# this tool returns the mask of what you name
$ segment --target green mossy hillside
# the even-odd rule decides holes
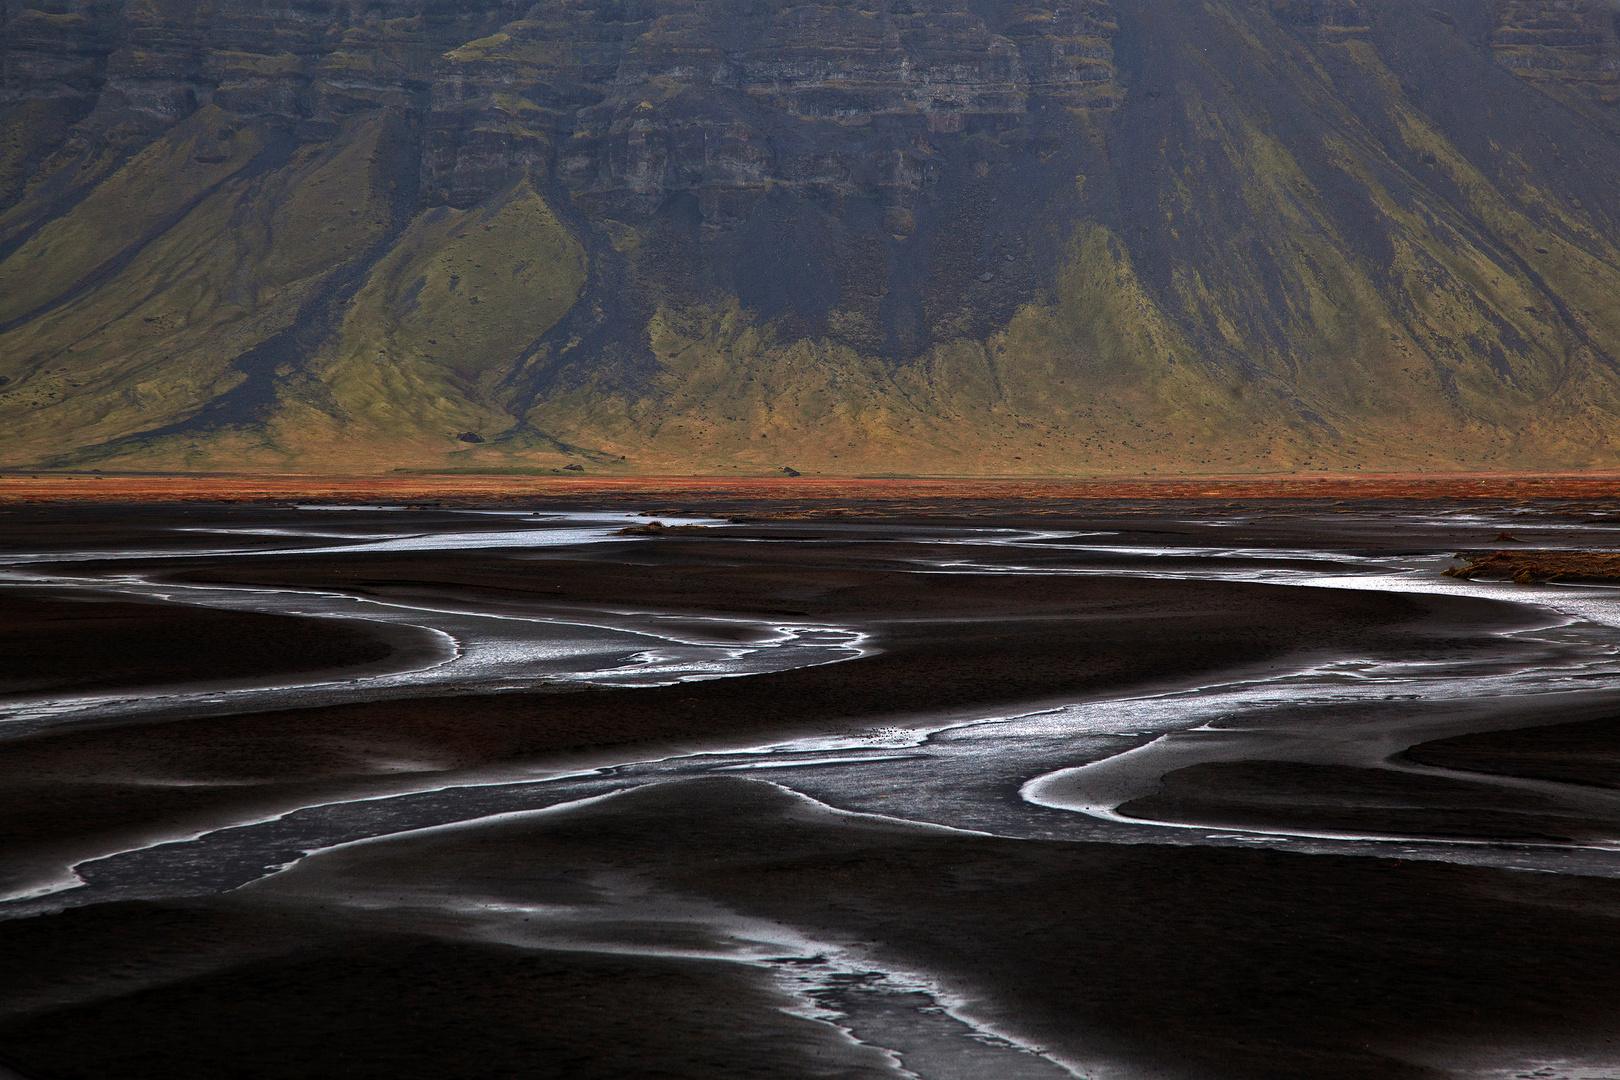
[[[62,254],[62,264],[110,268],[81,289],[61,288],[66,271],[50,279],[58,294],[34,283],[19,307],[49,295],[54,305],[0,335],[0,423],[8,434],[12,461],[60,458],[83,446],[95,457],[145,452],[151,441],[142,434],[192,418],[256,378],[260,385],[293,374],[291,358],[281,365],[266,357],[265,370],[244,371],[242,359],[301,321],[321,315],[311,300],[365,259],[392,230],[387,177],[380,166],[390,135],[387,117],[357,117],[340,142],[286,149],[272,169],[246,175],[240,164],[273,136],[250,125],[225,130],[204,114],[138,158],[0,266],[23,280],[38,251]],[[129,211],[135,222],[120,231],[113,207],[143,191],[156,175],[125,176],[146,161],[194,153],[197,144],[217,144],[220,130],[235,131],[226,141],[238,157],[205,168],[239,167],[206,187],[201,173],[182,167],[191,186],[168,194],[163,217]],[[156,231],[115,263],[105,255],[142,229]]]
[[[447,439],[469,428],[494,433],[512,426],[512,418],[502,410],[502,381],[521,362],[526,349],[549,331],[577,300],[586,278],[587,259],[582,247],[525,178],[507,191],[468,211],[440,208],[421,213],[374,268],[347,313],[331,365],[323,367],[321,380],[331,390],[332,421],[352,425],[367,438],[411,438],[435,432]]]

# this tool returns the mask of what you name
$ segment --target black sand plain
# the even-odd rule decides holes
[[[0,1060],[25,1077],[874,1077],[895,1074],[884,1055],[798,1014],[759,966],[719,960],[721,921],[678,918],[682,904],[762,922],[942,980],[988,1025],[1099,1076],[1384,1078],[1486,1075],[1503,1061],[1620,1061],[1620,883],[1599,877],[1183,843],[1084,843],[981,835],[829,810],[741,775],[643,787],[573,808],[336,849],[227,894],[75,906],[0,923]],[[1008,572],[917,573],[941,548],[929,531],[958,526],[1106,528],[1140,544],[1185,545],[1198,515],[1257,521],[1232,537],[1257,547],[1442,552],[1468,539],[1399,505],[1384,525],[1372,506],[1341,530],[1320,506],[1065,506],[870,507],[858,516],[732,502],[735,527],[555,550],[208,557],[133,567],[186,580],[553,606],[824,618],[868,630],[879,649],[859,659],[812,668],[651,688],[428,696],[147,723],[66,726],[0,742],[0,861],[13,885],[59,861],[322,802],[555,762],[635,757],[1182,684],[1240,670],[1257,675],[1332,656],[1456,657],[1501,647],[1491,633],[1530,621],[1513,603],[1261,584]],[[1611,715],[1548,716],[1406,748],[1410,760],[1451,770],[1446,782],[1375,770],[1322,771],[1280,761],[1226,761],[1177,772],[1129,814],[1236,828],[1325,826],[1510,842],[1605,843],[1620,838],[1620,817],[1566,807],[1543,787],[1508,798],[1490,777],[1613,790],[1620,702]],[[311,621],[19,592],[1,595],[12,654],[0,677],[62,693],[149,682],[221,680],[372,664],[410,643]],[[6,548],[92,546],[179,508],[15,508],[0,526]],[[575,931],[524,939],[523,914],[566,910]],[[190,517],[240,520],[275,510],[191,508]],[[1043,557],[1022,549],[1004,558],[1025,567]]]

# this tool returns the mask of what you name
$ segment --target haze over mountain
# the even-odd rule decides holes
[[[0,0],[0,432],[0,465],[122,469],[563,468],[602,472],[1074,474],[1620,466],[1620,0],[542,0]]]

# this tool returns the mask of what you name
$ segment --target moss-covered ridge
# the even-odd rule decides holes
[[[177,1],[84,23],[48,8],[8,15],[7,63],[55,91],[0,102],[0,447],[3,465],[114,463],[151,468],[587,468],[594,471],[1031,474],[1615,467],[1620,363],[1620,148],[1606,90],[1617,12],[1602,0],[1547,6],[1520,0],[1115,0],[1074,5],[851,2],[810,21],[789,4],[659,10],[632,24],[614,4],[539,4],[517,23],[472,2],[452,20],[425,18],[406,0],[385,15],[289,16],[227,1],[205,11]]]

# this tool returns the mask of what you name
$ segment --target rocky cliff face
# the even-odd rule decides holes
[[[1605,0],[868,0],[813,5],[759,0],[0,0],[0,414],[8,461],[204,467],[558,467],[569,461],[605,469],[1037,472],[1612,464],[1620,354],[1620,9]]]
[[[1495,5],[1488,40],[1497,61],[1528,82],[1565,103],[1610,132],[1620,132],[1620,16],[1620,6],[1598,0],[1571,3],[1564,0],[1513,0]]]

